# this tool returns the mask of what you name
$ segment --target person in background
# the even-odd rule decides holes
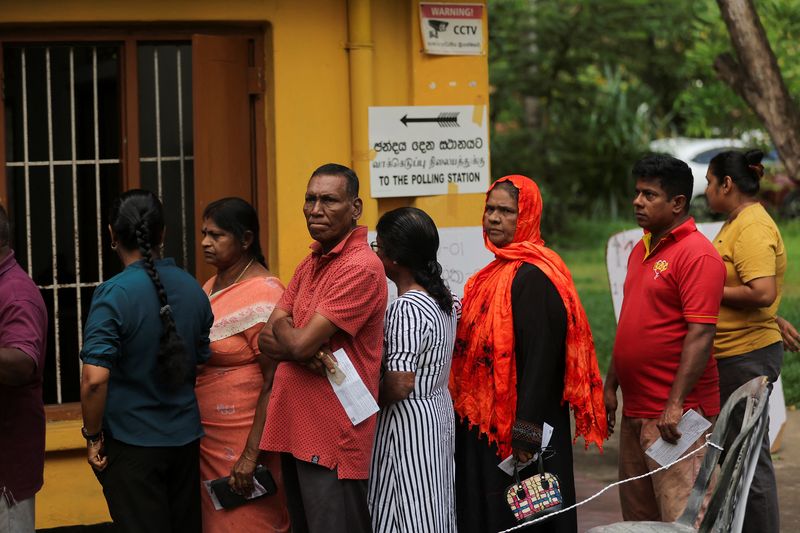
[[[94,293],[84,333],[82,360],[81,400],[88,461],[101,484],[116,530],[127,532],[201,532],[199,457],[199,441],[203,434],[194,388],[197,365],[209,358],[209,333],[213,320],[208,298],[194,278],[176,265],[172,259],[160,259],[159,252],[164,234],[163,207],[156,195],[146,190],[132,190],[122,194],[112,206],[109,226],[112,249],[116,250],[125,268],[122,272],[98,286]]]
[[[260,454],[259,443],[263,431],[276,363],[258,351],[258,336],[284,291],[283,285],[267,268],[260,244],[259,223],[255,209],[242,198],[224,198],[208,204],[203,213],[202,244],[205,261],[217,268],[217,274],[208,280],[202,289],[208,294],[215,319],[210,332],[211,358],[199,369],[196,391],[205,436],[200,441],[200,472],[202,480],[211,480],[228,475],[234,492],[247,495],[253,490],[253,476],[258,463],[268,468],[278,487],[278,493],[229,510],[216,511],[207,490],[202,490],[203,529],[205,533],[223,533],[251,528],[266,532],[285,532],[289,530],[289,520],[282,480],[279,454]]]
[[[46,308],[38,288],[18,264],[10,246],[11,235],[9,219],[4,207],[0,204],[0,430],[0,531],[10,533],[34,533],[35,495],[42,487],[45,443],[45,416],[42,395],[42,378],[45,361],[48,320]]]
[[[636,181],[633,205],[637,222],[645,231],[642,240],[635,245],[629,256],[621,311],[604,393],[610,430],[616,425],[617,388],[622,390],[623,410],[620,432],[619,477],[625,479],[645,474],[660,466],[644,452],[659,438],[673,444],[682,436],[677,426],[686,410],[693,409],[713,423],[720,410],[719,379],[711,351],[725,276],[725,270],[719,255],[711,244],[697,229],[688,209],[694,179],[687,163],[666,155],[649,155],[635,163],[632,173]],[[664,471],[619,486],[623,520],[673,522],[684,509],[705,454],[703,450]],[[702,434],[688,449],[692,451],[704,445],[705,438]]]
[[[711,159],[706,177],[707,181],[706,195],[710,209],[725,216],[726,220],[713,242],[725,265],[726,277],[714,344],[714,352],[719,372],[721,403],[725,402],[738,387],[758,376],[768,376],[770,392],[780,373],[784,351],[781,330],[777,319],[787,262],[786,248],[777,225],[756,198],[763,169],[761,162],[763,154],[759,149],[745,152],[729,151],[720,153]],[[776,480],[770,453],[769,434],[765,432],[747,502],[743,531],[780,531],[779,505]],[[741,424],[742,412],[738,410],[734,413],[733,424]],[[791,343],[793,336],[787,335],[787,342]]]
[[[459,420],[456,426],[456,497],[458,529],[461,533],[505,530],[517,524],[506,500],[506,489],[515,481],[498,468],[498,464],[512,454],[518,462],[527,462],[536,453],[544,453],[544,470],[558,475],[564,508],[575,503],[570,406],[574,413],[577,434],[600,447],[607,434],[600,375],[589,324],[569,271],[560,256],[545,246],[540,233],[542,197],[534,180],[514,174],[497,180],[487,192],[483,221],[485,247],[495,255],[495,260],[471,277],[465,287],[449,385]],[[532,531],[577,531],[577,516],[574,509],[528,529]],[[542,446],[544,424],[555,428],[546,453]],[[523,480],[538,471],[535,464],[520,471]]]
[[[776,322],[780,329],[783,342],[783,346],[785,351],[797,352],[800,351],[800,333],[789,321],[782,317],[776,316]]]
[[[441,278],[442,269],[437,260],[439,237],[436,226],[428,214],[416,208],[404,207],[385,213],[377,223],[377,240],[370,244],[382,263],[387,277],[396,284],[399,297],[386,310],[384,341],[383,372],[379,396],[380,411],[369,479],[369,499],[373,531],[456,532],[454,485],[454,414],[448,387],[448,379],[460,305]]]
[[[352,170],[342,165],[326,164],[315,170],[308,182],[303,210],[312,242],[311,252],[298,266],[281,300],[271,315],[259,338],[260,351],[278,362],[263,436],[260,446],[262,450],[282,453],[283,472],[293,532],[330,533],[356,533],[372,531],[367,496],[367,482],[377,417],[373,415],[354,425],[335,394],[322,362],[332,365],[331,350],[343,349],[371,394],[377,397],[387,296],[387,285],[381,262],[369,248],[366,227],[356,225],[362,213],[362,201],[358,196],[358,178]]]

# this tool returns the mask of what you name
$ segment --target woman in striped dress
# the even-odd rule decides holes
[[[386,313],[383,371],[379,396],[380,411],[369,482],[369,501],[374,532],[456,532],[454,507],[454,414],[448,387],[448,380],[459,306],[441,278],[441,268],[436,258],[439,242],[436,226],[425,212],[415,208],[401,208],[383,214],[377,225],[377,240],[371,245],[383,263],[387,275],[397,286],[399,298],[390,305]]]

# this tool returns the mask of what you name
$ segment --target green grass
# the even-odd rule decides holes
[[[604,222],[585,220],[572,221],[569,227],[550,243],[560,254],[572,272],[577,289],[587,313],[592,330],[601,371],[605,374],[612,352],[616,327],[605,264],[605,249],[608,238],[616,232],[635,227],[632,222],[622,221]],[[800,329],[800,219],[790,222],[779,221],[788,256],[788,265],[784,283],[780,313]],[[782,378],[787,405],[800,404],[800,353],[786,352],[784,360]]]

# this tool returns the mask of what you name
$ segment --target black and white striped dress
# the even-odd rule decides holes
[[[452,354],[460,306],[457,300],[449,317],[427,293],[411,289],[389,305],[386,314],[384,345],[384,370],[415,373],[415,388],[408,398],[384,408],[379,414],[369,482],[369,502],[374,532],[456,532],[454,490],[454,414],[448,384]]]

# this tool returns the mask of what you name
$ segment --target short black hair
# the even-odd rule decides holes
[[[666,193],[669,200],[681,194],[686,197],[685,211],[688,211],[691,200],[694,180],[691,170],[687,163],[667,154],[649,154],[642,158],[634,164],[632,171],[633,178],[637,180],[656,181]]]
[[[319,167],[312,173],[311,178],[323,175],[340,176],[346,179],[346,192],[351,199],[357,198],[359,193],[359,180],[356,174],[353,170],[346,166],[334,163],[328,163]]]
[[[4,207],[0,203],[0,246],[5,246],[10,244],[10,224],[9,220],[8,215]]]

